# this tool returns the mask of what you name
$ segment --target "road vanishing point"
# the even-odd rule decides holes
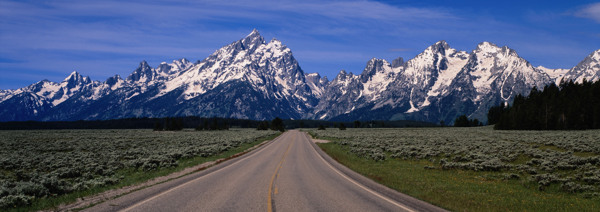
[[[294,130],[290,130],[264,145],[240,157],[232,159],[209,168],[180,178],[139,190],[88,208],[84,211],[255,211],[413,211],[445,211],[440,208],[390,189],[356,173],[335,161],[314,144],[306,133]]]

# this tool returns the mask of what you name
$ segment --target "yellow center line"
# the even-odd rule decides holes
[[[191,180],[172,188],[168,190],[157,194],[149,198],[135,204],[125,209],[119,210],[121,212],[126,212],[132,210],[132,209],[151,201],[163,195],[171,192],[182,187],[184,187],[192,183],[206,178],[209,176],[222,171],[226,169],[249,159],[257,156],[261,152],[265,151],[267,148],[267,146],[277,141],[278,140],[282,139],[283,136],[280,135],[274,139],[265,144],[265,146],[260,149],[256,152],[254,153],[250,153],[250,155],[239,160],[233,163],[226,166],[222,167],[207,174]]]
[[[282,158],[277,166],[277,167],[271,178],[269,187],[268,192],[268,212],[272,212],[273,211],[272,198],[272,194],[274,181],[278,175],[278,172],[281,167],[282,167],[282,163],[283,163],[291,148],[294,142],[292,141],[291,140],[289,145],[288,143],[288,147]]]

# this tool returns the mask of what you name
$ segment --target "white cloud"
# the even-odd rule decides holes
[[[585,6],[584,8],[583,8],[575,12],[575,16],[584,18],[588,18],[600,23],[600,3],[596,3]]]

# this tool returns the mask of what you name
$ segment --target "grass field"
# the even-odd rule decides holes
[[[0,131],[0,206],[0,210],[27,211],[52,208],[62,203],[75,201],[76,199],[111,189],[140,183],[158,176],[164,176],[188,167],[230,156],[236,153],[241,152],[266,140],[270,140],[280,133],[273,131],[259,131],[252,129],[234,129],[226,131],[195,131],[187,130],[176,132],[156,132],[149,130],[52,130],[18,131]]]
[[[314,130],[309,131],[314,137],[335,141],[318,145],[335,159],[352,169],[374,180],[399,191],[453,211],[600,211],[600,131],[495,131],[489,127],[480,128],[433,128],[411,129],[349,129],[345,131],[330,129],[322,131]]]

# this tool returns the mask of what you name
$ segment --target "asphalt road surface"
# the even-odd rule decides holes
[[[306,133],[292,130],[283,134],[267,144],[243,156],[181,178],[140,190],[86,209],[86,211],[443,211],[442,209],[400,193],[374,182],[354,172],[334,161],[315,145]]]

